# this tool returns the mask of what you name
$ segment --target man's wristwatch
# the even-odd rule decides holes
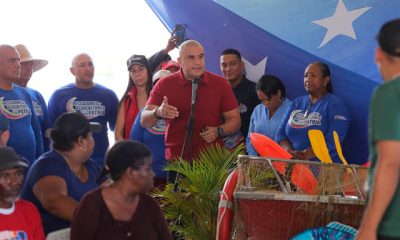
[[[219,137],[223,137],[224,135],[224,131],[222,127],[218,127],[217,129],[218,131],[218,135]]]
[[[159,107],[156,107],[153,112],[153,117],[157,119],[158,120],[162,119],[162,117],[158,115],[157,116],[157,111]]]

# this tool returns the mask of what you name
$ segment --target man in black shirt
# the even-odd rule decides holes
[[[233,90],[235,96],[239,104],[241,119],[241,132],[244,137],[246,137],[248,133],[249,124],[251,115],[255,106],[260,103],[256,93],[256,84],[246,78],[246,77],[243,73],[244,67],[244,63],[242,60],[240,52],[235,49],[225,49],[221,54],[220,60],[220,64],[221,72],[224,78],[229,81]]]

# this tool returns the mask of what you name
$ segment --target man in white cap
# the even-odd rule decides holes
[[[18,198],[19,197],[24,180],[24,173],[28,165],[24,160],[19,157],[11,147],[0,146],[0,239],[31,239],[44,240],[45,238],[41,219],[37,208],[30,202]]]
[[[33,105],[35,113],[38,118],[40,124],[43,140],[43,147],[45,152],[49,150],[50,141],[47,136],[46,131],[51,127],[47,109],[46,103],[42,95],[38,91],[31,88],[27,87],[27,85],[32,76],[33,72],[36,72],[44,67],[49,63],[45,60],[33,58],[31,54],[25,45],[19,44],[15,46],[15,47],[19,54],[21,67],[19,79],[14,82],[28,91],[32,98]]]
[[[37,116],[35,115],[31,96],[25,89],[13,83],[20,77],[20,61],[19,54],[13,46],[7,45],[0,45],[0,111],[4,116],[8,118],[10,126],[10,137],[7,145],[14,147],[15,151],[23,156],[32,163],[43,153],[43,141],[39,123]]]

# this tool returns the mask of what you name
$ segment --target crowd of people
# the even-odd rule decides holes
[[[47,104],[39,92],[27,86],[32,74],[46,66],[47,60],[35,59],[24,45],[0,45],[0,157],[0,239],[13,239],[17,236],[33,239],[44,239],[47,233],[71,227],[71,239],[173,239],[160,207],[147,193],[153,186],[162,187],[166,182],[175,180],[176,173],[163,171],[166,162],[181,158],[190,161],[207,145],[217,144],[231,148],[244,141],[248,155],[258,155],[250,140],[250,134],[254,132],[271,137],[298,160],[317,160],[307,136],[308,129],[317,129],[323,131],[332,160],[340,164],[333,142],[333,130],[338,133],[341,140],[345,139],[351,118],[345,104],[334,92],[329,66],[322,62],[313,62],[305,67],[303,79],[306,95],[291,100],[286,97],[285,80],[273,75],[261,75],[256,83],[247,79],[241,55],[238,50],[230,48],[221,52],[220,61],[221,76],[205,70],[205,49],[198,41],[188,40],[180,44],[178,61],[171,60],[168,54],[177,45],[177,39],[171,36],[166,47],[149,58],[135,54],[127,60],[128,80],[127,87],[121,99],[111,90],[94,82],[95,66],[91,57],[85,53],[78,54],[72,60],[70,70],[76,81],[56,90]],[[377,62],[384,79],[391,82],[379,87],[372,100],[370,134],[372,156],[370,200],[358,239],[367,239],[367,236],[400,237],[396,221],[400,219],[399,184],[399,141],[397,99],[399,95],[400,20],[395,20],[384,26],[378,36]],[[114,131],[116,143],[111,148],[107,136],[108,130]]]

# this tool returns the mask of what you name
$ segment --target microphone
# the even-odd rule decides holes
[[[200,78],[194,78],[192,82],[192,96],[191,101],[192,107],[195,103],[197,98],[197,91],[200,80]]]

